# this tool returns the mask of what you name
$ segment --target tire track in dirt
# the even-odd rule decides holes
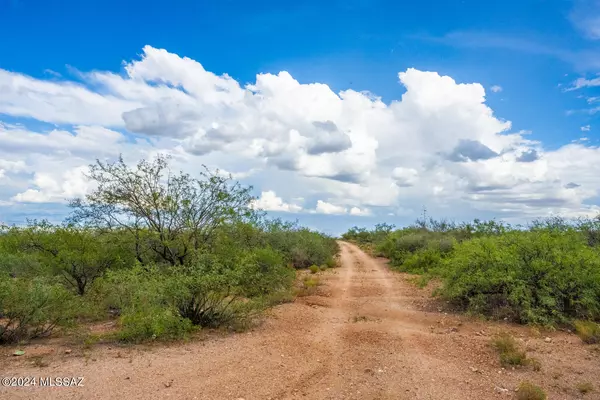
[[[341,362],[340,356],[343,351],[341,347],[338,332],[348,320],[348,316],[343,306],[349,296],[354,272],[353,261],[348,253],[342,252],[340,259],[341,264],[348,267],[335,270],[333,275],[329,275],[327,282],[330,296],[327,309],[318,328],[318,335],[326,341],[319,362],[321,363],[316,370],[305,372],[292,387],[282,391],[276,395],[274,399],[294,398],[298,393],[304,398],[322,398],[323,393],[329,392],[336,393],[342,384],[339,371]]]

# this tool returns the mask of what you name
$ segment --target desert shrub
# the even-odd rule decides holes
[[[415,233],[401,236],[396,240],[395,245],[395,250],[402,253],[414,253],[426,247],[428,243],[428,235],[425,233]]]
[[[338,264],[335,257],[331,257],[330,260],[329,258],[325,264],[325,266],[328,268],[335,268],[339,265]]]
[[[132,313],[143,305],[156,305],[165,304],[166,278],[166,274],[159,268],[155,266],[144,266],[138,264],[129,269],[109,270],[100,278],[96,280],[88,296],[98,300],[102,305],[105,310],[114,310],[118,315],[127,312]]]
[[[582,394],[586,394],[591,392],[594,391],[594,386],[589,382],[581,382],[576,385],[577,390]]]
[[[427,245],[427,233],[407,233],[403,231],[398,231],[388,236],[388,238],[375,249],[389,259],[393,266],[399,266],[403,264],[406,259],[410,257],[414,253],[425,248]]]
[[[520,383],[517,390],[517,400],[546,400],[547,396],[543,389],[527,381],[525,381]]]
[[[227,241],[215,242],[215,253],[203,253],[195,255],[186,265],[168,266],[163,265],[153,266],[139,264],[133,268],[107,271],[105,275],[97,281],[90,295],[101,300],[105,310],[116,310],[128,321],[135,325],[135,336],[139,340],[143,332],[155,334],[153,326],[146,323],[146,316],[162,310],[159,315],[163,316],[173,329],[180,323],[190,323],[195,326],[215,328],[220,327],[239,327],[245,325],[265,307],[282,299],[289,298],[291,288],[295,275],[294,269],[286,265],[283,254],[269,247],[250,248]],[[182,320],[175,320],[170,316],[175,312]],[[124,330],[127,325],[123,322]],[[188,331],[182,328],[182,332]]]
[[[346,240],[353,241],[360,243],[368,243],[372,242],[372,233],[365,228],[355,226],[351,228],[346,232],[342,235],[342,239]]]
[[[504,366],[521,366],[526,364],[528,360],[527,361],[526,353],[519,348],[518,344],[510,334],[506,333],[501,333],[492,339],[492,344],[499,354],[501,364]]]
[[[527,358],[527,364],[531,366],[532,367],[534,371],[538,372],[541,371],[542,367],[541,361],[539,359],[535,358]]]
[[[600,245],[600,215],[592,219],[579,219],[576,223],[577,230],[582,234],[585,240],[590,247],[596,247]]]
[[[38,259],[35,255],[18,252],[11,253],[3,252],[0,255],[0,274],[5,273],[13,277],[33,277],[37,276],[48,275],[47,270]]]
[[[306,276],[302,281],[299,288],[297,288],[296,293],[297,296],[301,297],[305,296],[309,296],[315,294],[320,283],[318,277]]]
[[[455,247],[451,257],[445,259],[443,267],[444,283],[442,294],[457,305],[474,312],[495,317],[507,317],[521,323],[555,324],[565,322],[572,318],[600,319],[600,256],[576,236],[547,230],[536,232],[512,232],[499,236],[482,237],[462,242]]]
[[[422,274],[430,271],[438,267],[442,258],[440,253],[434,248],[426,248],[408,256],[398,268],[400,270],[412,273],[420,273]]]
[[[0,312],[2,319],[0,319],[0,343],[13,342],[35,338],[49,334],[57,327],[68,326],[75,319],[77,302],[73,295],[61,285],[57,283],[48,282],[42,278],[25,279],[15,278],[5,275],[0,277]]]
[[[351,228],[345,233],[342,235],[342,239],[347,240],[354,241],[360,245],[371,244],[377,244],[383,242],[387,237],[393,230],[395,226],[386,223],[376,224],[375,229],[370,231],[364,228],[360,228],[355,226]]]
[[[169,299],[175,306],[181,316],[188,319],[195,325],[213,328],[231,324],[236,317],[235,303],[241,300],[235,290],[224,275],[210,274],[200,274],[196,272],[191,272],[175,277],[169,281]]]
[[[128,309],[120,318],[121,329],[118,333],[118,338],[123,341],[132,342],[141,342],[149,339],[156,340],[167,340],[180,339],[184,338],[193,331],[193,323],[188,319],[181,317],[178,312],[170,308],[161,307],[153,305],[132,309]]]
[[[265,235],[265,243],[282,254],[286,263],[290,263],[297,268],[308,268],[312,265],[320,265],[334,262],[333,258],[339,251],[339,247],[337,243],[334,239],[320,233],[303,228],[299,228],[294,225],[287,225],[279,222],[268,226]]]
[[[316,265],[311,265],[309,269],[312,274],[317,274],[315,273],[319,272],[319,267]]]
[[[600,325],[592,321],[575,321],[574,325],[576,332],[583,342],[589,344],[593,344],[600,343]]]
[[[235,260],[229,260],[230,264],[232,261],[237,265],[232,265],[231,268],[239,268],[239,284],[242,289],[241,294],[247,297],[252,297],[268,295],[275,292],[288,290],[291,286],[295,276],[294,270],[286,265],[283,255],[277,252],[268,246],[267,248],[258,248],[244,254],[239,261]]]
[[[26,228],[11,228],[11,234],[19,237],[19,245],[22,251],[36,259],[42,265],[46,267],[45,272],[60,276],[67,287],[73,289],[80,295],[84,295],[95,279],[101,276],[109,268],[119,268],[133,263],[134,257],[123,251],[113,235],[102,235],[96,230],[68,225],[53,225],[46,221],[30,221]]]
[[[259,248],[263,248],[267,246],[264,232],[259,225],[247,222],[234,222],[236,223],[224,224],[218,228],[211,242],[210,254],[222,259],[229,258],[233,255]]]
[[[153,267],[144,267],[139,265],[131,270],[111,271],[98,281],[93,294],[98,291],[103,299],[105,308],[119,310],[122,331],[118,334],[122,340],[137,341],[160,338],[165,339],[173,339],[182,338],[190,332],[193,326],[208,327],[217,327],[230,324],[237,318],[243,318],[242,311],[236,304],[239,300],[237,286],[239,279],[233,272],[225,273],[218,271],[216,267],[212,270],[198,266],[184,268],[180,267],[165,268]]]

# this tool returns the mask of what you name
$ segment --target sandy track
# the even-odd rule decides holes
[[[49,367],[34,367],[28,357],[10,358],[8,350],[4,352],[0,370],[1,376],[84,376],[84,388],[0,388],[0,399],[246,399],[469,399],[512,398],[514,388],[521,380],[528,379],[544,387],[552,399],[581,398],[574,387],[577,382],[598,382],[600,362],[590,346],[583,346],[575,336],[559,333],[553,334],[551,344],[532,336],[527,328],[470,321],[456,315],[422,311],[434,305],[425,292],[407,283],[403,275],[390,272],[383,261],[371,258],[352,244],[341,242],[341,267],[321,274],[322,285],[318,295],[300,298],[295,303],[278,306],[262,325],[250,332],[163,347],[96,347],[84,357],[82,349],[73,349],[72,354],[64,354],[64,349],[42,344],[27,349],[27,354],[48,353]],[[542,372],[528,370],[503,371],[489,346],[489,334],[501,329],[512,331],[542,364]],[[600,398],[596,392],[586,395],[587,399]]]

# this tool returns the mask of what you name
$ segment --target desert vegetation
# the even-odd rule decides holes
[[[140,162],[132,168],[121,159],[113,163],[96,162],[90,166],[88,175],[95,188],[84,198],[71,200],[72,214],[62,224],[52,224],[47,221],[30,221],[24,226],[2,226],[0,232],[0,344],[25,341],[50,334],[58,328],[66,332],[93,322],[116,319],[118,328],[114,340],[135,341],[184,338],[199,328],[243,328],[264,308],[291,297],[297,267],[333,266],[338,247],[334,239],[291,223],[267,219],[262,212],[253,208],[251,190],[216,172],[204,170],[196,177],[171,171],[168,158],[160,157]]]
[[[421,275],[421,284],[437,278],[441,284],[435,293],[461,310],[495,319],[552,327],[564,326],[576,330],[585,342],[597,343],[600,318],[600,218],[571,220],[555,218],[534,221],[526,226],[515,226],[492,220],[458,224],[446,221],[437,221],[425,216],[409,227],[398,229],[391,225],[381,224],[370,230],[354,227],[344,234],[342,238],[355,242],[375,255],[389,258],[392,269]]]

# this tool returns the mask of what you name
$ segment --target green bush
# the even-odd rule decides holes
[[[408,234],[400,237],[396,239],[395,244],[395,250],[402,253],[414,253],[426,247],[428,243],[428,235],[425,233],[416,233],[412,234]]]
[[[175,306],[181,317],[187,318],[195,325],[213,328],[232,324],[238,315],[236,306],[241,300],[240,296],[244,290],[236,285],[236,271],[218,273],[201,266],[182,273],[172,274],[168,280],[167,301]]]
[[[44,267],[34,255],[20,252],[10,253],[4,252],[0,254],[0,274],[5,273],[13,277],[26,277],[31,278],[31,277],[47,275],[47,271]]]
[[[386,223],[382,223],[376,225],[374,230],[370,231],[364,228],[360,228],[355,226],[350,229],[342,235],[342,239],[356,242],[360,244],[377,244],[383,242],[387,237],[393,230],[395,226]]]
[[[320,233],[303,228],[299,228],[292,224],[286,224],[276,221],[267,227],[265,234],[265,243],[283,255],[286,263],[290,263],[297,268],[308,268],[312,265],[320,265],[335,262],[331,259],[339,252],[339,247],[337,243],[334,239]]]
[[[121,317],[120,321],[121,325],[121,329],[118,334],[119,340],[130,342],[141,342],[149,339],[156,340],[171,340],[184,338],[193,331],[193,327],[192,323],[189,319],[181,317],[177,312],[169,308],[154,306],[145,306],[140,308],[127,310]]]
[[[97,318],[102,315],[121,315],[122,339],[138,341],[155,337],[172,338],[179,337],[188,330],[186,324],[203,327],[231,327],[237,329],[247,325],[261,310],[277,301],[291,298],[291,289],[296,272],[287,264],[286,253],[268,246],[266,238],[270,236],[275,241],[291,237],[295,240],[304,235],[315,240],[330,240],[311,231],[291,232],[284,230],[267,234],[258,227],[247,224],[222,226],[223,235],[219,234],[212,244],[211,252],[202,252],[190,257],[185,265],[170,266],[165,264],[151,265],[138,263],[130,268],[110,268],[95,280],[82,298],[88,306],[85,318]],[[331,248],[322,254],[331,255]],[[229,236],[224,233],[234,233],[237,229],[237,234]]]
[[[499,318],[506,317],[522,323],[547,324],[563,323],[573,318],[600,319],[600,258],[597,252],[575,236],[559,232],[540,231],[536,232],[513,232],[498,236],[483,237],[463,242],[457,245],[451,257],[444,260],[444,286],[441,292],[448,299],[470,311]]]
[[[413,273],[427,273],[438,268],[442,259],[442,256],[438,249],[432,247],[428,247],[408,256],[398,268],[403,271]]]
[[[30,339],[50,334],[57,327],[69,326],[75,318],[77,302],[73,295],[61,285],[56,283],[50,283],[41,278],[26,279],[20,278],[12,278],[6,275],[0,275],[0,313],[4,319],[0,321],[0,343],[7,343]]]
[[[33,267],[38,274],[59,276],[68,288],[83,296],[96,278],[100,277],[105,270],[118,268],[133,264],[134,259],[133,255],[126,252],[117,239],[116,233],[104,234],[92,229],[69,225],[53,225],[46,221],[30,221],[27,227],[21,228],[13,227],[6,232],[7,237],[3,240],[8,240],[18,256],[21,269],[18,273],[31,275]],[[44,266],[44,271],[34,265],[34,260],[40,265]]]
[[[96,299],[101,304],[103,309],[107,311],[112,310],[119,314],[128,310],[135,310],[145,304],[150,305],[165,304],[166,278],[165,272],[155,266],[143,266],[138,264],[129,269],[111,270],[106,271],[103,277],[96,280],[90,292],[86,296]]]
[[[325,266],[328,268],[334,268],[338,266],[336,259],[333,256],[326,261]]]
[[[95,289],[105,301],[105,307],[118,310],[121,315],[122,331],[119,335],[122,340],[139,341],[158,338],[171,339],[184,337],[195,326],[203,327],[240,326],[262,303],[242,300],[243,288],[240,284],[240,270],[226,270],[223,265],[201,263],[187,268],[172,267],[167,269],[154,267],[146,268],[139,266],[131,270],[111,271],[102,279],[97,281]]]
[[[311,265],[309,269],[312,274],[317,274],[315,273],[319,272],[319,267],[316,265]]]
[[[252,297],[268,295],[276,292],[289,290],[295,277],[294,270],[286,265],[283,255],[277,252],[268,246],[267,248],[258,248],[245,254],[240,260],[236,262],[239,269],[239,284],[243,288],[242,294],[247,297]]]

